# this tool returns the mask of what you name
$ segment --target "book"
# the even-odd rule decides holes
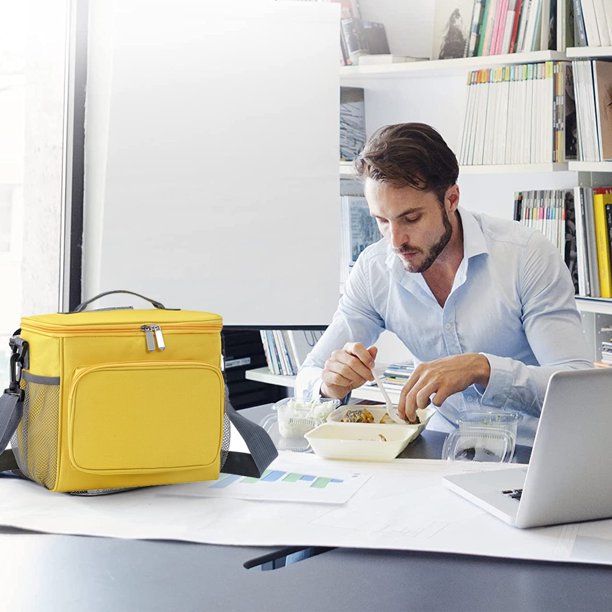
[[[344,40],[345,47],[349,60],[353,64],[357,64],[359,55],[368,53],[367,44],[363,27],[363,23],[361,19],[350,17],[341,19],[341,34]]]
[[[376,55],[379,54],[389,54],[390,51],[385,28],[384,23],[363,20],[362,23],[362,34],[364,38],[365,48],[364,54]]]
[[[349,87],[340,87],[340,125],[339,130],[340,138],[339,149],[340,147],[340,161],[353,161],[359,154],[365,144],[366,137],[365,120],[365,105],[364,90],[361,88]]]
[[[483,11],[483,5],[486,0],[474,0],[473,6],[471,23],[468,37],[467,38],[464,53],[465,58],[474,56],[477,50],[481,24],[481,19]]]
[[[606,8],[606,4],[609,4],[609,0],[593,0],[595,14],[595,18],[599,39],[600,46],[610,46],[611,43],[610,34],[607,27]],[[612,5],[608,8],[612,11]]]
[[[556,0],[557,4],[557,10],[556,25],[557,29],[556,36],[557,43],[556,48],[559,51],[566,51],[567,47],[574,47],[574,26],[573,5],[572,0]]]
[[[474,0],[436,0],[435,7],[432,52],[432,59],[445,59],[463,57],[465,53],[466,43],[469,39],[474,5]]]
[[[608,34],[610,38],[612,45],[612,7],[608,1],[607,4],[606,2],[604,8],[606,15],[606,22]]]
[[[539,49],[542,50],[554,49],[556,46],[556,6],[554,1],[548,0],[542,0],[540,24],[539,43]],[[551,13],[551,8],[554,9]]]
[[[314,347],[323,334],[323,331],[317,330],[286,330],[286,336],[291,356],[298,369],[300,368],[307,356]]]
[[[581,188],[577,186],[574,189],[575,225],[576,223],[576,241],[578,277],[579,290],[578,294],[582,296],[591,296],[592,294],[590,279],[589,264],[587,253],[587,246],[586,223],[584,202]]]
[[[514,19],[508,51],[510,53],[516,52],[516,48],[520,21],[523,9],[524,4],[524,0],[516,0]]]
[[[578,150],[580,161],[600,161],[600,150],[597,123],[597,116],[595,104],[594,63],[589,60],[584,61],[572,61],[574,83],[578,136]]]
[[[506,54],[510,52],[510,47],[516,19],[517,5],[518,4],[517,0],[510,0],[507,8],[505,22],[503,29],[501,45],[499,52],[503,54]]]
[[[501,51],[502,40],[504,27],[505,27],[506,15],[508,8],[508,0],[497,0],[494,17],[493,18],[493,27],[490,45],[489,54],[492,55],[499,54]]]
[[[342,266],[344,273],[353,266],[361,252],[368,246],[381,239],[376,221],[370,214],[365,197],[356,195],[346,195],[341,197],[342,207],[342,232],[345,237],[343,241],[343,252],[341,258]]]
[[[593,203],[593,192],[591,187],[583,187],[581,190],[585,213],[587,241],[587,255],[589,267],[589,276],[591,287],[591,297],[600,297],[599,272],[599,266],[597,254],[597,249],[595,229],[595,223]]]
[[[564,234],[559,241],[562,246],[564,253],[564,259],[570,273],[574,287],[575,293],[579,295],[579,279],[578,262],[577,235],[576,212],[575,208],[574,195],[572,190],[563,190],[561,193],[562,202],[561,207],[564,218],[558,226]]]
[[[387,365],[384,371],[384,376],[393,377],[402,377],[407,378],[411,375],[414,370],[414,363],[411,361],[403,361],[401,362],[397,362]]]
[[[606,216],[605,206],[612,203],[612,194],[598,193],[593,193],[593,204],[597,252],[597,257],[599,269],[600,297],[607,298],[612,297],[612,272],[610,256],[610,247]]]
[[[524,47],[525,34],[530,7],[533,0],[523,0],[520,17],[518,29],[516,37],[514,52],[522,52]]]
[[[532,0],[527,18],[525,33],[525,37],[522,49],[523,52],[531,52],[539,49],[542,13],[542,6],[543,0]]]
[[[574,44],[577,46],[587,46],[587,40],[581,0],[572,0],[574,23]]]
[[[483,17],[483,22],[481,28],[481,34],[479,43],[478,54],[480,56],[490,55],[491,43],[494,30],[494,21],[497,5],[500,0],[487,0],[485,6]]]
[[[599,158],[602,160],[612,160],[612,62],[600,60],[593,61],[593,72],[595,96],[595,107],[599,148]]]
[[[594,0],[580,0],[586,35],[587,46],[601,46],[597,24],[597,19],[595,11],[595,5]]]

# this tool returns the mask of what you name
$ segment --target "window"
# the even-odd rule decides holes
[[[0,208],[0,281],[2,285],[0,304],[0,383],[5,387],[8,380],[8,338],[18,325],[21,303],[22,226],[25,136],[24,107],[25,37],[24,24],[25,16],[24,3],[7,0],[0,0]]]
[[[68,59],[70,55],[76,0],[0,0],[0,284],[0,390],[5,388],[8,378],[8,338],[18,328],[21,315],[58,311],[62,305],[60,286],[62,272],[64,219],[62,215],[67,199],[66,177],[70,169],[66,153],[69,143],[67,124],[67,103],[70,99],[67,75],[71,75]]]

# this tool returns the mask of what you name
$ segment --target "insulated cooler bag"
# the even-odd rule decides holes
[[[11,339],[11,381],[0,400],[0,450],[5,449],[10,438],[17,467],[26,476],[53,491],[72,492],[124,488],[218,479],[221,467],[227,472],[258,477],[278,453],[265,430],[236,413],[229,402],[221,369],[221,317],[213,313],[167,309],[158,302],[145,298],[156,308],[143,310],[117,309],[82,311],[89,303],[109,293],[133,293],[112,290],[82,304],[72,313],[23,317],[20,332]],[[234,423],[252,454],[229,452],[229,421]],[[7,469],[7,453],[3,452],[3,469]]]

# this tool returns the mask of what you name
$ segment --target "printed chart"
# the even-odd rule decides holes
[[[292,465],[283,465],[282,461],[277,459],[269,469],[259,479],[222,473],[218,480],[199,483],[197,487],[182,495],[186,497],[220,497],[255,500],[344,504],[370,478],[369,474],[334,469],[332,473],[312,471]]]

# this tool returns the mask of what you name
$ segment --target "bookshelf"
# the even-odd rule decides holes
[[[605,315],[612,315],[612,299],[606,298],[597,298],[577,296],[576,298],[576,302],[578,309],[581,313],[589,313]]]
[[[571,47],[566,49],[566,55],[568,59],[583,58],[601,58],[612,57],[612,47],[607,46],[605,47]]]
[[[402,78],[415,78],[443,76],[455,74],[463,76],[470,70],[511,64],[543,62],[543,61],[567,59],[566,53],[548,50],[525,53],[517,53],[489,56],[435,60],[425,60],[381,65],[345,66],[340,67],[340,84],[350,86],[357,80],[363,81],[368,80]]]
[[[499,66],[562,60],[605,58],[612,57],[612,47],[570,47],[564,51],[541,51],[440,60],[424,60],[389,64],[339,67],[339,82],[341,86],[363,88],[365,93],[365,120],[367,136],[383,125],[408,121],[419,121],[431,124],[439,131],[455,152],[459,150],[467,100],[466,83],[468,73],[473,70]],[[569,161],[561,163],[482,165],[461,166],[459,179],[462,205],[471,210],[505,218],[513,218],[513,192],[532,189],[570,189],[577,185],[595,185],[612,184],[612,162]],[[431,39],[428,33],[433,20],[434,3],[401,3],[388,0],[359,0],[362,17],[386,24],[392,54],[418,57],[429,56],[431,49]],[[577,297],[576,302],[585,322],[585,331],[593,340],[594,348],[600,339],[602,322],[612,321],[612,299]],[[352,162],[343,162],[338,165],[339,181],[348,184],[356,178]],[[270,383],[291,386],[283,377],[271,379],[269,373],[255,371],[254,376],[266,377]],[[366,389],[364,393],[377,393],[376,389]],[[362,395],[359,389],[352,397]]]
[[[295,376],[273,375],[267,367],[248,370],[244,373],[247,380],[274,385],[291,389],[295,388]],[[365,400],[385,403],[378,388],[371,386],[365,385],[352,391],[351,398],[355,400]],[[399,392],[387,388],[387,392],[393,401],[397,402],[399,399]]]

